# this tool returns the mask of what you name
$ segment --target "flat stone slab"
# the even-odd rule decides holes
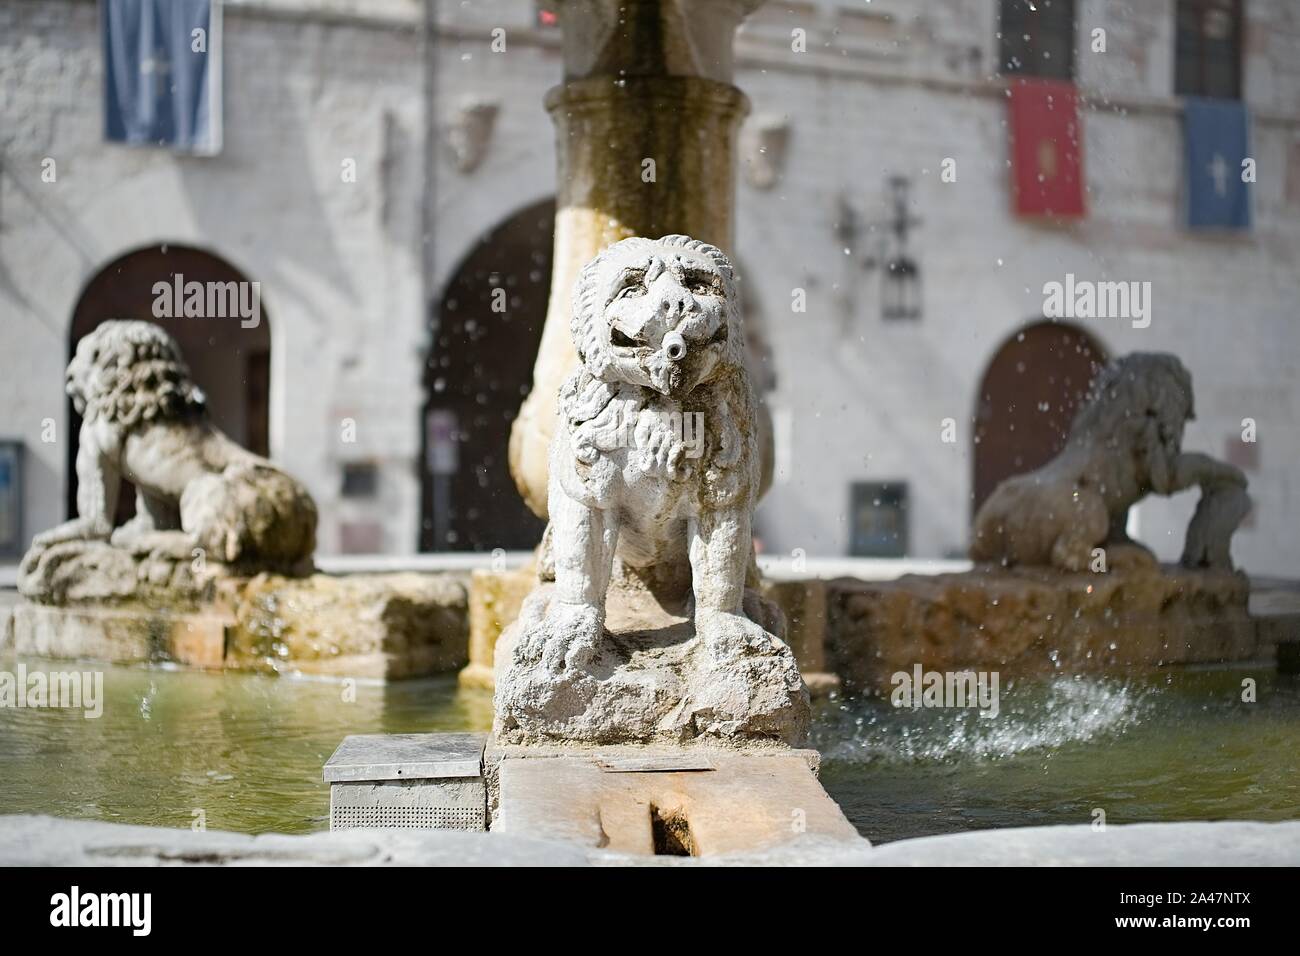
[[[1087,824],[997,829],[903,840],[873,848],[865,863],[872,866],[1110,866],[1161,867],[1300,866],[1300,821],[1269,823],[1240,821],[1194,822],[1111,825],[1100,831]]]
[[[514,755],[503,755],[496,767],[498,799],[492,822],[493,833],[565,842],[634,855],[669,855],[707,857],[769,849],[791,841],[809,838],[867,845],[820,785],[812,769],[817,760],[815,752],[784,750],[750,753],[722,750],[682,755],[690,768],[628,770],[632,767],[670,766],[671,754],[641,755],[615,750],[552,756],[523,756],[524,748],[512,748]]]
[[[580,848],[554,843],[491,836],[487,833],[450,830],[345,830],[302,835],[269,834],[253,835],[221,831],[200,831],[63,819],[46,816],[0,816],[0,865],[11,866],[415,866],[588,866],[592,860]]]
[[[1087,824],[1001,829],[904,840],[879,846],[804,836],[758,852],[697,859],[641,855],[621,855],[568,842],[537,840],[504,834],[445,831],[340,831],[306,835],[248,834],[141,826],[28,815],[0,815],[0,866],[215,866],[264,865],[335,866],[564,866],[608,865],[965,866],[1025,865],[1041,866],[1300,866],[1300,822],[1265,823],[1238,821],[1111,825],[1099,832]]]
[[[687,754],[678,755],[644,756],[621,756],[598,758],[596,762],[602,770],[609,772],[660,772],[709,771],[717,769],[716,764],[706,756]]]
[[[481,775],[483,753],[488,737],[486,733],[430,733],[426,734],[383,734],[351,735],[345,738],[325,765],[323,775],[326,782],[364,781],[477,777]]]

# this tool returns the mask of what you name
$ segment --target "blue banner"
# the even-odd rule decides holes
[[[217,0],[100,0],[104,55],[105,138],[111,142],[163,146],[208,155],[221,151],[220,7]]]
[[[1249,154],[1249,118],[1245,105],[1238,100],[1186,98],[1184,115],[1186,166],[1187,221],[1190,228],[1221,228],[1248,229],[1251,225],[1251,186],[1255,176],[1254,161]]]

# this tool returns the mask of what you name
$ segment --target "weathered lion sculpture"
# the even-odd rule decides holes
[[[1170,495],[1199,484],[1203,493],[1187,532],[1182,560],[1183,566],[1231,569],[1230,538],[1250,508],[1244,474],[1237,468],[1204,455],[1180,450],[1185,424],[1194,417],[1191,375],[1175,356],[1161,353],[1134,353],[1118,360],[1102,372],[1071,427],[1065,449],[1041,469],[1003,481],[977,513],[971,555],[974,560],[1012,565],[1050,565],[1064,571],[1084,571],[1094,562],[1094,549],[1103,548],[1110,559],[1154,566],[1154,556],[1125,533],[1129,508],[1149,494]]]
[[[555,580],[532,595],[502,650],[511,655],[498,683],[498,731],[532,723],[568,737],[615,740],[621,731],[600,726],[606,718],[677,721],[675,733],[690,735],[708,732],[797,737],[806,721],[807,696],[790,651],[760,620],[767,621],[746,584],[752,561],[751,516],[759,491],[761,469],[755,399],[744,365],[744,345],[737,282],[730,262],[716,247],[676,234],[657,240],[629,238],[606,249],[583,269],[575,287],[571,330],[581,364],[560,390],[558,429],[550,450],[548,546]],[[622,632],[641,634],[636,640],[612,638],[606,629],[606,603],[612,575],[647,582],[644,587],[618,585]],[[685,581],[685,623],[654,626],[656,612],[672,603],[663,582]],[[652,687],[656,666],[665,678]],[[692,640],[670,641],[670,631]]]
[[[67,390],[83,420],[76,463],[78,517],[36,536],[23,564],[23,574],[31,576],[48,550],[65,542],[110,540],[115,549],[190,561],[198,548],[205,559],[242,570],[300,570],[314,552],[317,512],[311,497],[299,483],[266,460],[238,446],[211,424],[202,392],[194,385],[176,342],[160,327],[144,321],[107,321],[82,339],[67,370]],[[135,518],[115,529],[113,523],[123,477],[132,481],[137,489]]]

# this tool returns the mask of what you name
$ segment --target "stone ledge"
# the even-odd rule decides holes
[[[347,831],[296,836],[277,834],[250,835],[218,831],[205,832],[23,815],[0,816],[0,866],[165,866],[258,865],[343,866],[574,866],[597,865],[963,866],[1300,866],[1300,822],[1269,823],[1238,821],[1111,825],[1099,832],[1087,824],[990,830],[904,840],[880,846],[803,837],[764,852],[697,858],[630,855],[496,833],[385,831]]]
[[[964,573],[927,576],[908,575],[894,581],[870,582],[842,579],[830,582],[828,641],[833,667],[852,691],[888,688],[891,674],[920,665],[929,671],[998,670],[1008,676],[1147,668],[1179,664],[1255,661],[1273,657],[1268,635],[1248,613],[1249,580],[1243,574],[1170,568],[1067,575],[1047,569],[980,568]]]
[[[58,659],[82,659],[113,663],[172,662],[204,669],[388,679],[415,677],[457,669],[465,662],[467,639],[465,582],[457,576],[396,573],[336,577],[320,573],[298,578],[269,575],[219,580],[212,599],[193,608],[160,606],[145,601],[81,602],[58,605],[23,602],[13,607],[11,642],[15,653]]]
[[[815,751],[770,748],[734,750],[705,748],[623,747],[590,750],[506,747],[491,753],[492,831],[541,839],[556,839],[598,849],[645,856],[666,855],[710,857],[769,849],[802,838],[867,845],[817,781],[814,770],[818,757]]]

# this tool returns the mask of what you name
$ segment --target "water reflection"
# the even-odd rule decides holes
[[[327,827],[328,791],[321,781],[322,765],[345,734],[489,729],[491,721],[491,695],[457,688],[454,677],[387,684],[224,675],[148,668],[105,667],[103,714],[99,719],[84,719],[79,711],[0,708],[0,813],[30,812],[170,826],[190,826],[202,809],[208,829],[303,832]],[[28,669],[88,669],[97,665],[26,661]]]

